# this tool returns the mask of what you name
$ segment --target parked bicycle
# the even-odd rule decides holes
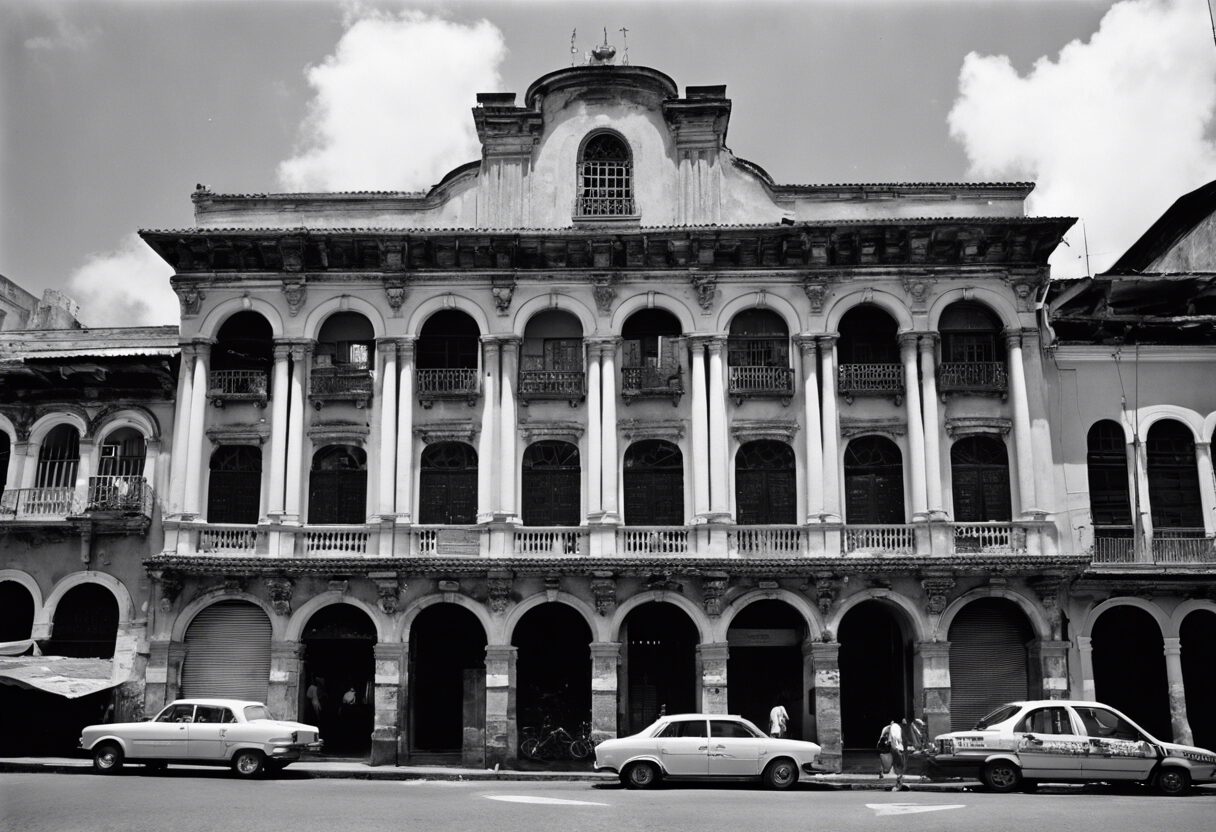
[[[568,757],[575,760],[586,760],[594,749],[589,737],[589,727],[578,736],[573,735],[560,725],[549,729],[547,725],[538,731],[532,728],[523,728],[524,738],[520,745],[520,754],[529,759],[540,761],[546,761]]]

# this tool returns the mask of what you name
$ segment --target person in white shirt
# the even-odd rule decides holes
[[[770,734],[774,737],[779,738],[784,736],[788,727],[789,717],[787,710],[782,704],[779,703],[770,710]]]
[[[878,745],[878,750],[880,758],[880,780],[887,770],[892,770],[896,777],[896,782],[890,791],[898,791],[907,788],[902,784],[906,763],[905,747],[902,728],[898,721],[893,720],[881,730]]]

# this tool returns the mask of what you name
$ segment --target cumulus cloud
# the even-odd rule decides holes
[[[168,282],[173,270],[133,233],[123,238],[115,250],[91,256],[86,263],[74,271],[68,281],[67,293],[80,303],[82,322],[89,326],[102,327],[177,324],[179,320],[179,303]]]
[[[389,13],[370,11],[351,19],[333,54],[306,72],[313,94],[296,154],[279,165],[279,182],[290,191],[423,189],[437,182],[448,170],[478,157],[480,152],[470,112],[476,93],[501,89],[499,69],[507,51],[501,31],[486,20],[466,25],[443,20],[418,12]]]
[[[1055,58],[1041,57],[1026,75],[1019,75],[1006,56],[967,55],[960,74],[959,95],[949,116],[950,134],[965,147],[972,175],[986,178],[1033,179],[1039,184],[1027,207],[1032,214],[1079,216],[1085,223],[1094,272],[1108,267],[1179,196],[1216,177],[1216,146],[1210,137],[1216,105],[1216,50],[1204,0],[1125,0],[1111,7],[1088,42],[1072,41]],[[1080,226],[1069,235],[1071,247],[1060,247],[1052,261],[1056,277],[1085,274]]]
[[[68,17],[66,9],[60,4],[52,4],[40,8],[50,29],[50,33],[33,36],[25,39],[22,44],[26,49],[36,51],[71,50],[80,50],[86,48],[97,37],[97,32],[83,27]]]

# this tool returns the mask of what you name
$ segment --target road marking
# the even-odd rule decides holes
[[[867,803],[867,808],[873,809],[878,816],[912,814],[965,808],[965,804],[923,804],[901,803],[889,803],[883,804]]]
[[[551,805],[610,806],[607,803],[555,798],[519,795],[483,795],[488,799],[506,802],[517,803]]]

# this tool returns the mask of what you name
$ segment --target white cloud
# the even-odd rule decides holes
[[[52,4],[41,7],[40,11],[44,14],[52,30],[50,34],[33,36],[24,40],[23,45],[26,49],[37,51],[47,51],[63,49],[70,50],[80,50],[85,48],[98,36],[96,31],[83,28],[76,22],[68,18],[65,6],[58,4]]]
[[[1086,224],[1093,271],[1109,267],[1177,197],[1216,177],[1216,145],[1208,136],[1216,109],[1216,49],[1204,0],[1126,0],[1111,7],[1088,42],[1070,41],[1054,60],[1042,56],[1025,77],[1018,74],[1006,56],[967,55],[960,74],[959,95],[949,116],[950,134],[964,145],[973,175],[987,178],[1032,179],[1039,183],[1027,206],[1032,214],[1079,216]],[[1085,274],[1080,224],[1052,259],[1056,277]]]
[[[92,256],[69,277],[67,292],[80,303],[80,318],[87,326],[102,327],[178,324],[180,315],[178,302],[168,280],[174,271],[135,234],[126,235],[114,250]]]
[[[306,73],[314,94],[296,155],[280,164],[278,174],[282,186],[293,191],[424,189],[437,182],[448,171],[481,155],[470,112],[476,93],[501,89],[499,68],[507,50],[501,32],[486,20],[465,26],[416,12],[396,13],[366,12],[351,21],[332,55]]]

